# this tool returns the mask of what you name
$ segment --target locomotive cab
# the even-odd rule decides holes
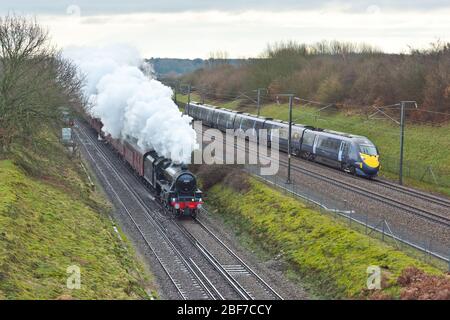
[[[358,140],[354,145],[357,161],[355,162],[355,166],[357,174],[368,178],[372,178],[377,176],[380,168],[379,153],[377,147],[370,141],[365,139],[363,140]]]

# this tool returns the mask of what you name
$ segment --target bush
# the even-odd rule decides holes
[[[357,106],[386,105],[406,100],[415,100],[426,110],[450,113],[450,44],[437,43],[428,50],[412,50],[410,54],[385,54],[369,45],[324,41],[310,45],[292,42],[280,43],[269,46],[259,59],[251,59],[239,66],[220,65],[198,71],[184,77],[183,81],[190,82],[199,87],[212,99],[232,100],[242,91],[254,97],[256,88],[267,88],[272,98],[281,93],[293,93],[300,98],[336,104]],[[410,112],[411,120],[446,121],[450,117],[443,117],[438,114],[422,112]]]
[[[329,102],[342,101],[345,95],[344,88],[340,79],[338,75],[334,74],[329,77],[323,81],[321,83],[319,87],[316,95],[316,99],[320,101]]]
[[[200,181],[203,191],[207,191],[216,185],[222,183],[227,186],[238,192],[246,192],[249,188],[248,175],[242,171],[240,167],[236,165],[191,165],[190,170],[197,176]]]
[[[410,267],[405,269],[400,276],[397,281],[398,284],[403,287],[401,294],[401,298],[405,300],[450,300],[450,279],[448,276],[436,275],[430,275],[414,267]]]

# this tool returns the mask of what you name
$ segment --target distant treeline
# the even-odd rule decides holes
[[[368,106],[372,105],[383,106],[397,103],[404,100],[416,100],[422,110],[450,113],[450,43],[437,43],[430,45],[429,49],[417,50],[411,49],[408,54],[387,54],[369,45],[337,42],[323,42],[311,45],[292,42],[280,43],[268,47],[260,58],[245,61],[238,65],[220,64],[199,69],[183,77],[182,82],[189,83],[206,91],[209,97],[219,99],[236,96],[241,92],[250,92],[258,88],[267,88],[270,95],[281,93],[293,93],[301,98],[350,106]],[[413,115],[421,120],[435,121],[448,118],[432,112],[418,112]]]
[[[164,58],[152,58],[145,60],[153,66],[155,72],[158,77],[174,77],[183,75],[192,72],[196,70],[214,65],[225,64],[238,65],[244,60],[238,59],[217,59],[213,58],[205,60],[203,59],[186,59]]]

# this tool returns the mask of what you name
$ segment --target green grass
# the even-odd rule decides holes
[[[450,125],[439,126],[419,125],[407,123],[405,133],[404,155],[405,163],[404,171],[405,181],[409,185],[445,194],[450,197]],[[316,108],[295,105],[293,109],[293,118],[295,122],[318,127],[366,136],[376,144],[380,151],[382,164],[381,175],[394,180],[398,179],[398,164],[400,144],[399,139],[400,129],[398,125],[389,120],[368,120],[363,116],[338,112],[318,113]],[[288,104],[266,104],[261,109],[261,115],[277,119],[288,120]],[[256,113],[256,107],[249,107],[245,108],[239,107],[239,101],[225,103],[216,101],[207,101],[207,103],[245,111],[251,113]],[[178,101],[187,102],[187,96],[178,95]],[[191,98],[192,101],[200,101],[199,97],[194,94]],[[435,174],[436,182],[428,169],[429,165]]]
[[[220,183],[208,191],[208,203],[221,215],[235,225],[235,230],[245,231],[266,250],[272,255],[281,254],[308,286],[312,288],[316,295],[328,298],[357,298],[366,297],[367,267],[372,265],[381,266],[383,277],[383,293],[395,298],[399,297],[401,288],[396,283],[397,278],[406,267],[413,266],[420,268],[432,274],[442,274],[439,270],[409,256],[382,242],[359,233],[347,227],[339,221],[308,208],[301,202],[278,192],[253,178],[249,178],[251,189],[247,193],[238,192]]]
[[[59,298],[88,299],[148,299],[150,294],[155,295],[151,277],[145,270],[128,241],[122,234],[114,231],[113,224],[107,215],[111,208],[100,194],[90,191],[86,177],[83,177],[76,160],[72,162],[63,156],[50,157],[38,155],[18,147],[15,154],[10,156],[11,160],[0,160],[0,299],[55,299]],[[67,268],[72,265],[81,267],[81,289],[69,290],[66,285],[68,275]]]

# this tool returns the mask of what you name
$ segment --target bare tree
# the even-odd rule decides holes
[[[207,61],[207,65],[210,69],[211,68],[229,63],[229,56],[228,52],[218,50],[220,51],[210,52],[209,57],[209,58]]]
[[[76,69],[71,63],[64,60],[61,56],[50,44],[48,32],[37,24],[36,20],[31,20],[15,15],[10,15],[0,20],[0,150],[7,151],[11,144],[18,141],[32,143],[38,131],[58,120],[60,116],[58,107],[63,105],[72,106],[82,103],[80,91],[82,83],[78,78]]]

